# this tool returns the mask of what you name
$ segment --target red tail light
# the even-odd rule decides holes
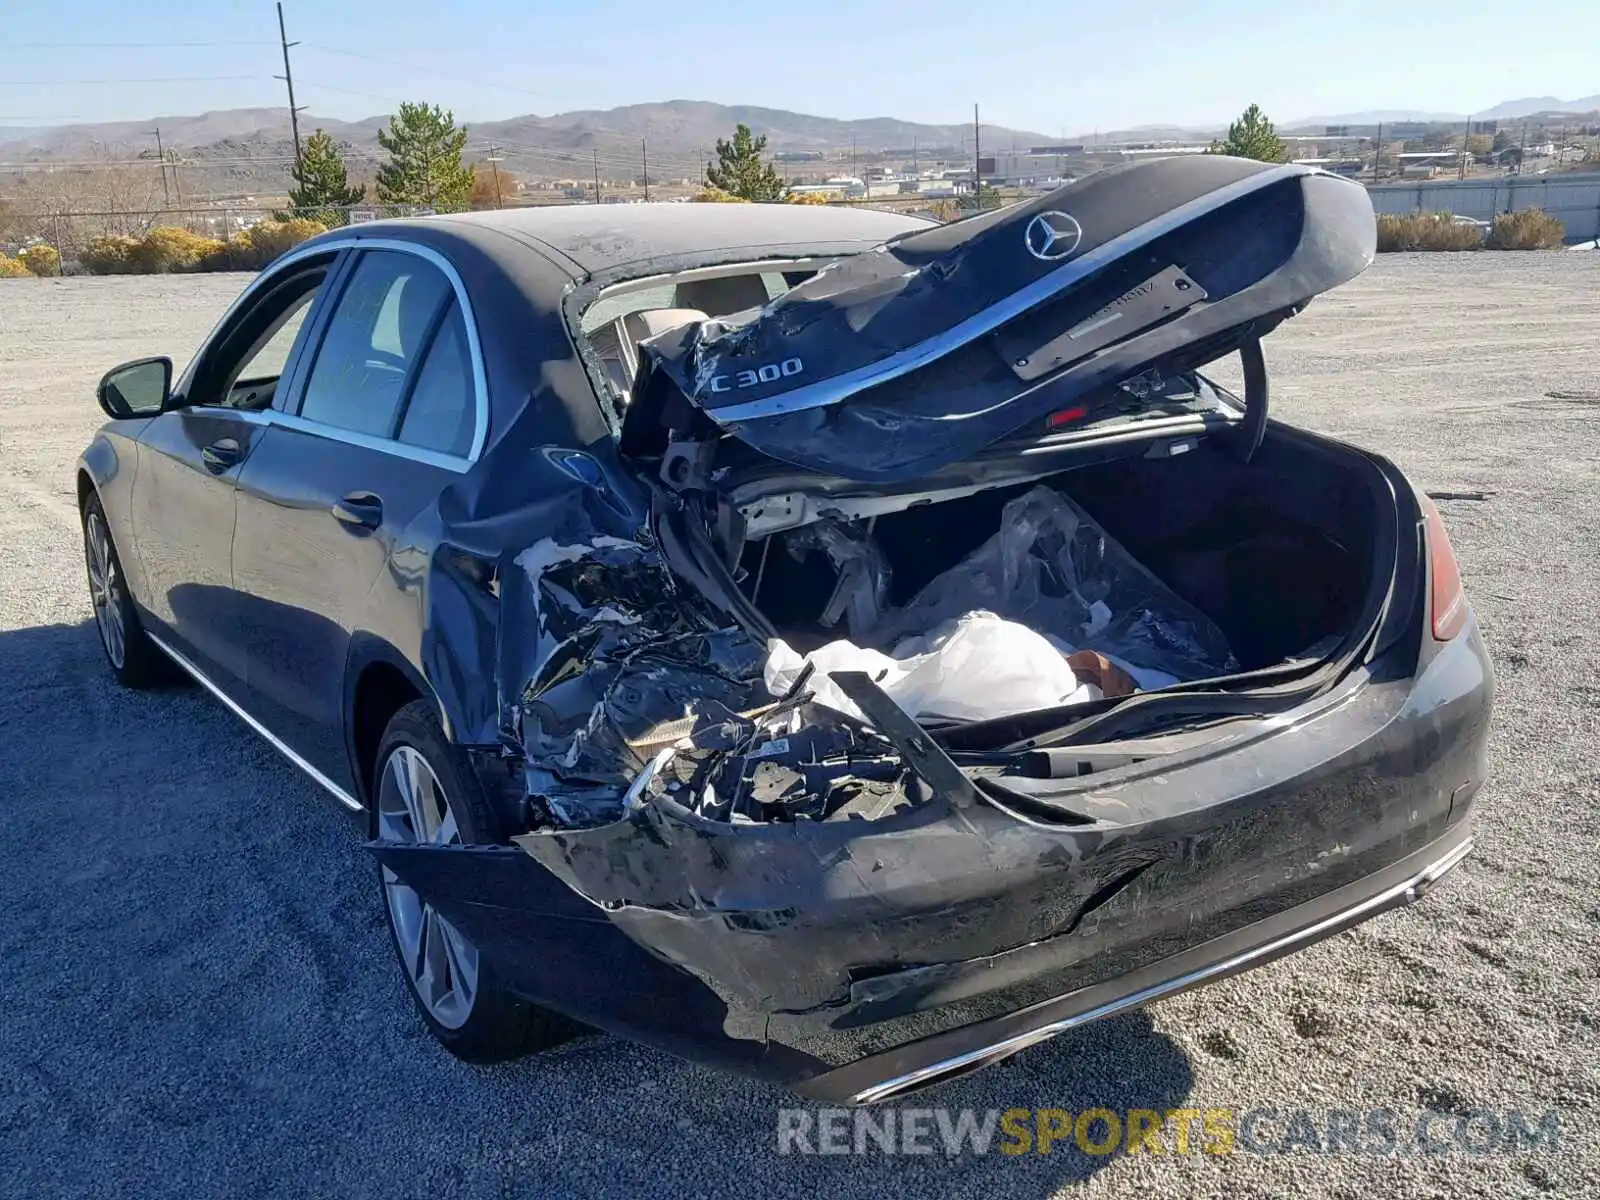
[[[1086,406],[1075,406],[1051,414],[1047,422],[1049,429],[1055,429],[1086,417],[1088,411]]]
[[[1421,499],[1430,563],[1431,587],[1431,620],[1433,637],[1439,641],[1448,641],[1462,631],[1467,621],[1469,610],[1461,580],[1459,565],[1438,509],[1431,498],[1424,495]]]

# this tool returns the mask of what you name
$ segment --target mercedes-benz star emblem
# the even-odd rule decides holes
[[[1034,257],[1046,261],[1055,261],[1067,258],[1077,249],[1082,237],[1082,230],[1077,220],[1069,214],[1053,210],[1039,213],[1029,222],[1025,232],[1025,242],[1029,251]]]

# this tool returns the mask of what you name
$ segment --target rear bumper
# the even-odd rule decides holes
[[[1419,900],[1470,852],[1472,841],[1464,827],[1377,873],[1291,909],[1135,971],[1009,1015],[962,1028],[863,1059],[805,1081],[795,1090],[810,1098],[828,1103],[871,1104],[965,1075],[1066,1031],[1271,962],[1373,917]]]
[[[372,851],[470,936],[514,990],[585,1023],[708,1063],[768,1078],[820,1100],[869,1103],[969,1071],[1067,1029],[1266,962],[1415,897],[1467,852],[1470,806],[1483,780],[1493,673],[1475,627],[1429,658],[1418,674],[1376,671],[1319,707],[1202,759],[1098,783],[1091,798],[1106,818],[1081,826],[1026,821],[985,804],[954,810],[936,798],[892,819],[746,826],[706,822],[654,802],[610,826],[524,835],[511,847],[371,846]]]

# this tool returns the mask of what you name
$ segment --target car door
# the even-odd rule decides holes
[[[240,471],[262,440],[278,384],[299,353],[314,305],[336,257],[317,254],[264,277],[230,310],[177,385],[167,411],[150,421],[140,438],[131,502],[134,543],[145,580],[144,606],[165,630],[167,638],[216,684],[237,697],[242,687],[246,663],[231,565],[236,485]]]
[[[382,610],[376,635],[420,662],[420,599],[373,605],[374,587],[390,589],[388,601],[406,590],[397,550],[426,555],[428,549],[404,541],[416,518],[465,470],[482,435],[481,371],[475,370],[475,340],[468,337],[469,308],[445,262],[428,251],[387,243],[358,252],[293,382],[288,414],[274,417],[240,475],[232,570],[242,605],[251,711],[278,737],[344,791],[355,794],[344,734],[346,672],[354,634],[367,628],[369,610]]]

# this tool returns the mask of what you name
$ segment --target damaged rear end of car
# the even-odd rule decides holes
[[[1308,170],[1222,160],[1149,163],[1103,173],[1030,203],[787,274],[782,294],[734,313],[661,306],[631,329],[623,388],[611,388],[637,529],[544,537],[518,550],[499,576],[500,789],[517,818],[507,846],[372,845],[381,861],[444,913],[528,998],[596,1026],[847,1103],[881,1100],[975,1069],[1076,1025],[1266,961],[1418,896],[1467,851],[1469,805],[1482,781],[1492,677],[1437,515],[1388,461],[1269,421],[1262,335],[1371,261],[1372,210],[1359,186]],[[1195,372],[1234,352],[1244,363],[1242,400]]]

